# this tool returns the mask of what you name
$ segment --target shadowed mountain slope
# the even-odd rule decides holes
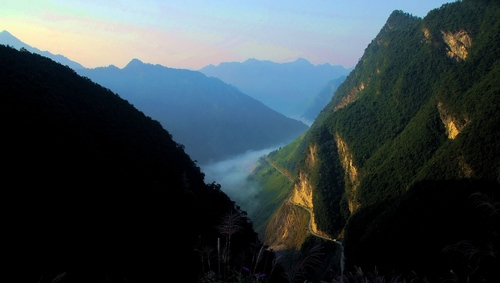
[[[2,254],[6,260],[0,278],[6,282],[166,282],[174,276],[184,282],[198,282],[200,277],[209,271],[206,267],[207,261],[200,256],[202,248],[217,247],[217,239],[227,239],[227,229],[218,229],[229,215],[238,220],[238,233],[231,236],[231,251],[235,259],[240,259],[239,255],[260,246],[251,223],[230,198],[222,192],[216,183],[208,184],[204,183],[204,175],[184,150],[161,125],[109,90],[77,74],[71,69],[42,56],[0,45],[0,124],[2,152],[2,227],[3,245]],[[249,261],[224,261],[233,266],[250,265]],[[261,267],[256,268],[262,272],[270,273]],[[272,254],[265,253],[272,261]]]

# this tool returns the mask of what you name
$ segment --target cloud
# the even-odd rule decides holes
[[[275,147],[254,151],[248,151],[244,153],[219,162],[206,165],[200,165],[200,168],[205,175],[205,182],[210,183],[214,182],[221,185],[221,190],[227,194],[244,211],[251,215],[259,201],[257,195],[259,188],[247,181],[247,178],[257,164],[259,158],[266,155],[272,151],[279,148],[280,145]]]

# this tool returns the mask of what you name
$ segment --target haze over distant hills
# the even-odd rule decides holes
[[[74,262],[117,264],[127,272],[137,270],[138,281],[107,277],[98,282],[166,282],[172,274],[179,275],[182,282],[462,282],[500,282],[500,158],[500,16],[500,2],[488,0],[460,0],[430,11],[423,19],[396,9],[365,50],[364,54],[308,129],[293,141],[259,158],[241,188],[255,204],[248,228],[255,227],[258,237],[249,229],[244,233],[231,229],[240,226],[231,212],[238,211],[231,199],[225,197],[217,184],[206,185],[203,173],[168,133],[125,100],[91,80],[89,76],[94,75],[129,92],[132,98],[163,115],[185,109],[179,115],[165,121],[178,124],[199,116],[200,125],[188,132],[221,135],[220,130],[232,129],[253,144],[252,138],[269,138],[267,133],[280,127],[272,123],[286,117],[245,94],[237,87],[198,72],[147,64],[135,59],[122,69],[112,66],[85,70],[86,78],[44,57],[0,46],[2,98],[0,121],[5,152],[6,231],[10,263],[21,265],[25,273],[7,268],[5,274],[21,278],[31,275],[29,280],[4,280],[8,282],[71,283],[98,281],[72,279],[65,271]],[[335,85],[335,78],[316,97],[328,97]],[[228,261],[235,276],[226,277],[225,268],[217,268]],[[240,277],[250,262],[254,267],[250,278]],[[271,277],[276,262],[285,272]],[[265,134],[245,125],[264,125]],[[260,251],[276,253],[277,257],[261,256]],[[58,264],[57,272],[49,268],[52,263]],[[226,150],[238,142],[231,140]],[[224,214],[222,225],[215,225]],[[238,246],[243,253],[233,254]],[[176,97],[171,103],[165,97]],[[95,270],[82,268],[83,273]]]
[[[0,32],[0,42],[18,49],[22,48],[49,58],[73,69],[81,75],[85,76],[118,94],[149,116],[159,121],[173,136],[176,141],[184,145],[187,151],[193,159],[205,164],[217,161],[252,150],[260,150],[281,145],[291,141],[306,131],[308,126],[300,121],[289,118],[271,109],[255,99],[216,78],[210,78],[198,71],[170,68],[156,64],[146,64],[135,58],[125,67],[120,69],[112,65],[93,69],[85,68],[81,65],[61,55],[54,55],[47,51],[41,51],[22,42],[6,31]]]
[[[314,65],[305,59],[300,58],[293,62],[283,63],[277,63],[270,61],[262,61],[254,59],[249,59],[244,62],[224,62],[217,65],[209,65],[199,70],[206,75],[216,77],[227,83],[236,87],[242,92],[262,102],[272,109],[288,117],[299,120],[309,125],[313,122],[320,110],[328,103],[336,89],[343,81],[353,68],[346,68],[340,65],[323,64]],[[60,54],[55,55],[47,51],[42,51],[26,44],[5,30],[0,33],[0,43],[12,46],[17,49],[24,48],[29,51],[52,59],[77,71],[86,68],[80,64]]]
[[[257,99],[273,109],[289,117],[297,119],[312,121],[316,115],[310,115],[304,116],[304,113],[319,108],[315,104],[317,95],[328,85],[330,81],[345,77],[352,69],[337,65],[324,64],[320,65],[314,65],[305,59],[300,58],[295,61],[287,63],[276,63],[269,61],[264,61],[253,59],[249,59],[244,62],[228,62],[220,63],[218,66],[210,65],[200,69],[201,73],[219,78],[225,82],[235,86],[245,93]],[[322,109],[327,103],[320,105]],[[320,111],[314,111],[315,114]]]
[[[312,124],[322,110],[329,103],[338,87],[343,83],[347,76],[343,75],[335,79],[330,80],[323,88],[319,93],[314,96],[312,101],[309,106],[301,116],[300,119],[309,125]]]
[[[82,69],[77,72],[114,91],[151,117],[159,121],[173,136],[175,140],[185,145],[187,152],[196,160],[202,163],[215,162],[251,150],[259,150],[283,144],[296,138],[306,131],[308,126],[300,121],[289,118],[271,109],[255,99],[216,78],[210,78],[198,71],[170,68],[159,65],[147,64],[134,59],[122,69],[113,66],[90,69]]]

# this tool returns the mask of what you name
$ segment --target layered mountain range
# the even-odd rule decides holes
[[[112,66],[93,68],[86,68],[61,54],[54,55],[48,51],[42,51],[19,40],[7,31],[1,31],[0,36],[0,43],[42,55],[73,69],[78,73],[110,89],[137,107],[147,115],[159,121],[173,135],[175,139],[184,145],[189,155],[202,164],[210,164],[248,151],[275,148],[291,141],[307,130],[308,126],[331,98],[334,92],[351,69],[327,64],[315,66],[304,59],[300,59],[295,62],[278,64],[273,62],[251,59],[243,63],[231,62],[223,63],[218,66],[210,65],[198,71],[171,68],[155,64],[144,63],[137,59],[133,59],[122,69]],[[261,101],[273,101],[270,105]]]
[[[259,101],[243,93],[236,88],[216,78],[209,77],[197,71],[170,68],[159,65],[146,64],[135,58],[122,69],[112,66],[89,69],[81,69],[76,72],[114,91],[145,113],[161,123],[173,136],[175,140],[183,144],[192,158],[203,164],[220,161],[229,157],[252,150],[260,150],[286,144],[299,136],[307,130],[308,126],[300,121],[289,118],[269,108]]]
[[[261,190],[256,195],[261,205],[248,217],[221,189],[217,183],[206,184],[203,174],[187,149],[163,124],[177,119],[164,122],[152,118],[108,86],[103,87],[91,78],[29,50],[0,46],[2,96],[0,127],[3,134],[4,225],[7,247],[4,254],[9,260],[2,278],[10,282],[166,282],[177,276],[184,282],[251,282],[258,280],[275,282],[499,282],[500,210],[500,80],[500,2],[488,0],[461,0],[432,10],[423,19],[401,11],[394,11],[366,49],[360,61],[336,89],[333,96],[306,130],[292,141],[262,157],[247,182]],[[118,85],[147,97],[149,92],[140,88],[162,83],[160,92],[167,89],[181,99],[195,93],[211,109],[231,109],[231,105],[205,101],[203,97],[231,93],[229,101],[240,100],[262,110],[263,104],[242,94],[240,89],[194,71],[172,69],[133,60],[123,70],[112,66],[101,68]],[[127,71],[136,83],[128,84],[115,76],[125,76]],[[190,80],[203,83],[194,87]],[[188,114],[206,111],[198,108]]]
[[[210,65],[198,70],[208,76],[216,77],[234,86],[273,109],[287,116],[303,121],[308,124],[312,123],[320,111],[332,97],[335,90],[343,81],[352,69],[339,65],[324,64],[315,66],[305,59],[300,58],[293,62],[285,63],[277,63],[263,60],[249,59],[243,62],[224,62],[217,65]]]

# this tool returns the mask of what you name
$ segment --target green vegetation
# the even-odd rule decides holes
[[[300,172],[305,173],[313,189],[314,212],[319,229],[335,237],[343,235],[347,262],[346,267],[353,272],[357,270],[372,270],[404,280],[411,278],[426,281],[455,280],[459,282],[494,282],[500,279],[492,266],[497,265],[499,237],[494,226],[500,227],[498,213],[489,216],[479,213],[470,199],[479,195],[490,200],[489,205],[498,209],[500,174],[500,133],[497,128],[500,123],[500,5],[498,1],[466,0],[447,4],[432,11],[422,19],[400,11],[394,11],[378,34],[365,50],[364,55],[304,136],[279,155],[280,151],[268,155],[277,164],[281,164],[295,176]],[[308,159],[309,149],[312,145],[316,148],[315,162],[312,166]],[[446,43],[444,35],[453,36],[455,43]],[[338,149],[339,138],[345,143],[346,148]],[[474,254],[474,258],[459,257],[460,254]]]
[[[289,195],[293,188],[293,182],[271,165],[265,158],[261,158],[258,163],[258,165],[254,170],[254,174],[249,176],[248,179],[249,183],[264,189],[260,191],[256,197],[259,199],[259,207],[263,208],[258,210],[260,212],[250,216],[255,226],[256,232],[260,235],[264,235],[266,227],[271,216],[286,199]]]
[[[217,183],[205,184],[203,173],[161,125],[109,90],[44,57],[0,45],[0,83],[2,87],[0,111],[4,166],[2,173],[6,239],[9,264],[2,278],[10,282],[52,282],[65,271],[77,281],[164,282],[179,274],[185,282],[358,282],[390,280],[394,282],[499,282],[500,214],[500,130],[500,2],[484,0],[464,0],[447,4],[421,19],[400,11],[394,11],[380,32],[366,49],[364,55],[307,132],[291,143],[261,159],[249,181],[263,188],[257,197],[261,201],[261,210],[251,218],[223,193]],[[342,237],[342,245],[309,235],[305,226],[310,216],[300,208],[285,205],[300,173],[304,173],[313,189],[314,215],[319,229],[334,237]],[[270,218],[282,225],[288,225],[288,215],[297,220],[288,239],[283,240],[291,249],[276,253],[258,239],[258,233],[274,233]],[[447,33],[453,35],[456,42],[464,41],[463,54],[449,55],[452,50],[442,37]],[[345,255],[345,270],[339,270],[342,250]]]

